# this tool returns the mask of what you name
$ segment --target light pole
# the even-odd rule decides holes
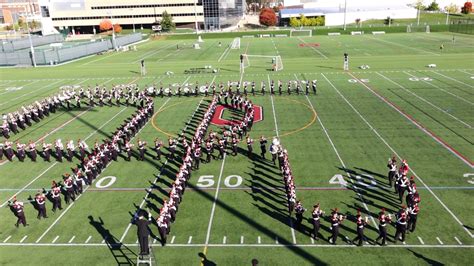
[[[418,6],[417,15],[417,26],[419,26],[420,20],[420,6]]]
[[[25,20],[27,28],[29,41],[30,45],[30,49],[32,64],[33,62],[33,67],[34,67],[38,66],[36,64],[35,54],[32,40],[31,35],[31,33],[28,21],[28,13],[26,13],[25,16]]]
[[[194,8],[195,18],[195,22],[196,34],[198,34],[198,29],[197,14],[197,0],[194,0]]]
[[[345,0],[344,11],[344,24],[343,29],[345,32],[346,28],[346,20],[347,6],[347,0]]]
[[[449,23],[449,9],[446,13],[447,17],[446,15],[446,25],[450,24]]]
[[[134,17],[133,12],[133,8],[130,8],[131,14],[132,14],[132,18],[133,32],[135,33],[136,32],[135,28]]]
[[[114,51],[116,48],[115,35],[115,31],[113,21],[113,17],[112,12],[110,9],[107,13],[110,15],[112,27],[112,44]]]

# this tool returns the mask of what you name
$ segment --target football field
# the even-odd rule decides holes
[[[447,33],[408,33],[384,35],[242,38],[240,49],[230,49],[233,38],[205,39],[198,49],[192,49],[193,39],[173,37],[137,43],[137,50],[97,55],[56,67],[0,68],[0,114],[8,113],[59,92],[63,86],[89,87],[137,83],[140,89],[151,87],[193,87],[207,84],[256,83],[257,94],[247,96],[262,112],[262,119],[254,124],[249,134],[255,140],[253,156],[248,156],[245,141],[240,142],[237,156],[228,153],[222,160],[214,159],[193,172],[165,246],[161,245],[156,224],[151,226],[153,251],[158,265],[250,265],[255,258],[263,265],[391,264],[445,264],[470,265],[474,258],[474,67],[474,36],[457,34]],[[25,213],[29,226],[15,228],[16,218],[7,204],[14,197],[25,202],[43,188],[49,189],[53,180],[59,181],[81,162],[76,158],[73,162],[5,160],[0,161],[0,265],[32,265],[57,259],[56,264],[89,265],[135,264],[139,250],[135,225],[129,224],[137,208],[148,208],[157,217],[181,163],[174,160],[156,160],[152,148],[155,138],[161,139],[167,148],[167,138],[182,133],[191,138],[212,98],[203,94],[198,96],[154,97],[155,114],[132,140],[144,139],[149,145],[144,161],[119,159],[111,162],[90,187],[73,202],[53,214],[50,201],[46,203],[49,219],[36,220],[37,211],[29,204],[25,204]],[[53,143],[57,139],[83,139],[92,147],[95,141],[111,138],[113,132],[137,110],[134,106],[91,106],[83,105],[80,109],[62,110],[10,137],[9,141],[36,142],[39,149],[42,141]],[[378,233],[378,214],[383,207],[393,216],[406,201],[400,202],[387,180],[387,160],[393,156],[407,160],[421,198],[416,230],[408,234],[404,243],[394,242],[395,226],[388,225],[389,242],[386,247],[375,243]],[[268,138],[278,137],[288,153],[295,181],[297,197],[306,209],[302,228],[296,229],[289,215],[283,178],[278,166],[259,156],[258,140],[262,135]],[[329,243],[330,229],[329,213],[335,208],[348,217],[341,225],[337,246]],[[312,206],[318,202],[326,213],[321,223],[321,238],[315,241],[310,235],[313,226],[310,222]],[[355,218],[358,210],[368,219],[365,245],[359,248],[350,241],[357,236]],[[303,92],[307,81],[317,81],[317,93],[287,93],[287,84],[302,84]],[[267,57],[250,57],[245,73],[239,73],[239,57],[242,53]],[[271,57],[281,56],[283,71],[271,71]],[[283,83],[283,93],[269,94],[271,81]],[[224,108],[222,118],[231,120],[242,115]],[[342,71],[344,52],[349,53],[350,71]],[[141,77],[139,63],[145,59],[147,74]],[[267,94],[260,94],[261,84],[266,84]],[[222,128],[213,124],[210,128],[221,133]]]

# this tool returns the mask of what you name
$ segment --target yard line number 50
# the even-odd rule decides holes
[[[224,180],[224,185],[227,187],[232,188],[239,187],[242,183],[243,179],[241,176],[237,175],[228,175]],[[211,187],[215,184],[214,175],[202,175],[204,176],[200,176],[198,180],[196,185],[199,187],[204,188]]]

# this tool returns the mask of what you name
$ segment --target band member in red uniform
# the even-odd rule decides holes
[[[24,227],[28,226],[24,212],[24,203],[20,201],[17,200],[15,196],[12,201],[13,202],[9,202],[9,205],[13,210],[17,219],[15,226],[18,227],[20,223],[23,224]]]
[[[364,219],[361,215],[360,210],[358,210],[356,218],[357,232],[357,237],[353,239],[353,241],[351,242],[355,243],[358,239],[358,246],[362,246],[363,244],[364,239],[365,241],[364,231],[365,225],[366,227],[368,217],[367,217]]]
[[[61,197],[61,189],[55,181],[53,181],[51,191],[50,190],[53,203],[53,207],[52,211],[55,212],[56,210],[57,209],[62,210]]]
[[[339,234],[339,228],[340,224],[344,221],[345,218],[346,217],[341,214],[338,213],[338,209],[336,207],[331,214],[331,230],[332,234],[329,238],[328,241],[335,246],[337,238]]]
[[[313,238],[316,240],[318,240],[318,236],[320,227],[320,220],[321,216],[325,213],[320,209],[320,205],[318,202],[317,204],[313,206],[312,216],[313,232]]]
[[[375,242],[378,242],[381,238],[382,240],[381,245],[384,246],[386,245],[387,235],[387,223],[390,223],[391,221],[391,217],[386,215],[385,213],[385,209],[384,210],[383,208],[379,214],[379,235]]]
[[[414,205],[409,207],[408,210],[409,219],[408,220],[407,230],[411,231],[409,232],[414,232],[415,228],[416,228],[417,216],[420,210],[418,204],[416,204]]]
[[[405,237],[407,226],[407,215],[405,206],[402,206],[402,208],[397,214],[396,228],[396,232],[394,240],[394,242],[400,240],[403,242],[405,241]],[[400,237],[401,235],[401,239]]]
[[[392,187],[392,185],[395,180],[396,170],[397,172],[396,157],[394,156],[390,159],[389,160],[387,166],[389,169],[388,176],[389,186]]]
[[[46,213],[46,207],[45,205],[46,201],[46,197],[41,191],[35,195],[35,202],[37,206],[38,211],[38,215],[37,218],[39,219],[44,218],[48,218],[47,214]]]

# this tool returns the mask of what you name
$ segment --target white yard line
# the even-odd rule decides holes
[[[260,244],[261,244],[261,238],[259,235],[257,238],[257,243]]]
[[[445,75],[440,73],[436,71],[431,71],[429,72],[434,73],[449,79],[458,83],[462,84],[471,88],[474,88],[474,86],[468,84],[458,80]]]
[[[26,93],[14,98],[8,100],[2,103],[0,103],[0,106],[2,106],[7,103],[11,103],[11,102],[21,98],[35,92],[37,92],[46,88],[50,88],[55,86],[56,84],[61,82],[61,80],[59,81],[57,81],[44,86]]]
[[[417,236],[419,237],[417,237],[421,244],[424,245],[425,244],[421,237]]]
[[[355,245],[343,244],[338,245],[320,244],[249,244],[208,244],[209,247],[218,247],[222,248],[231,247],[241,247],[246,248],[250,247],[265,248],[286,248],[291,247],[314,248],[342,249],[351,248],[359,249],[364,248],[379,248],[383,249],[392,248],[400,248],[404,249],[409,248],[447,248],[451,249],[455,248],[464,249],[470,249],[474,248],[474,245],[432,245],[410,244],[396,244],[384,246],[376,245],[365,245],[360,247]],[[110,244],[104,243],[39,243],[0,243],[0,246],[17,246],[22,247],[26,246],[41,247],[105,247]],[[167,244],[167,248],[173,247],[177,248],[186,247],[202,247],[206,244]],[[122,245],[137,247],[138,243],[126,243]]]
[[[240,239],[240,244],[244,244],[244,236],[241,236]]]
[[[222,244],[226,244],[227,237],[225,235],[223,238]]]
[[[270,93],[271,102],[272,106],[272,110],[274,121],[276,136],[278,139],[279,137],[279,133],[277,121],[275,108],[273,99],[273,95]],[[293,244],[296,244],[296,237],[293,222],[291,215],[291,213],[288,218],[289,218],[289,221],[292,238]],[[267,73],[268,83],[269,88],[270,86],[270,77]]]
[[[189,238],[187,244],[191,244],[192,242],[192,240],[193,236],[189,236]]]
[[[441,108],[435,105],[429,101],[425,99],[417,94],[406,88],[402,85],[396,82],[391,79],[380,73],[376,72],[376,74],[382,77],[386,80],[394,84],[405,91],[411,94],[422,101],[428,104],[437,110],[442,112],[443,113],[452,118],[458,122],[471,129],[472,129],[472,126],[458,118],[447,112]]]
[[[474,76],[474,73],[470,73],[462,70],[456,70],[458,71],[472,76],[473,74]]]
[[[225,162],[226,158],[226,153],[224,153],[219,175],[217,185],[212,207],[207,230],[205,242],[205,248],[207,248],[207,244],[209,243],[210,235],[212,227],[215,211],[217,203],[218,196],[219,194],[219,190],[223,173],[224,169]]]
[[[454,237],[454,238],[459,245],[463,245],[461,241],[456,237]]]
[[[436,237],[436,238],[440,245],[444,245],[444,244],[439,237]]]
[[[68,243],[72,243],[72,242],[75,238],[76,236],[75,235],[73,236],[72,237],[68,242]]]
[[[91,241],[92,236],[89,236],[86,240],[85,242],[86,244],[89,243],[90,239]]]
[[[26,239],[28,237],[26,234],[19,242],[19,243],[23,243]]]
[[[141,58],[132,62],[134,63],[139,63],[140,61],[145,59],[162,51],[170,47],[178,45],[183,41],[179,41],[181,42],[171,44],[161,48],[155,51],[155,50],[144,54]]]
[[[3,243],[9,242],[8,241],[12,236],[13,235],[9,235],[6,239],[4,239]]]
[[[365,38],[382,42],[392,44],[397,46],[402,47],[413,50],[438,56],[440,56],[440,54],[429,51],[428,51],[421,49],[413,47],[406,45],[393,42],[385,40],[380,39],[378,38],[368,37],[364,36]]]
[[[21,189],[12,196],[0,206],[0,208],[3,207],[12,199],[27,188],[28,187],[34,182],[42,176],[48,171],[52,168],[58,164],[58,162],[55,162],[44,171],[39,175],[36,177]],[[126,110],[126,107],[124,107],[121,111],[114,115],[114,116],[104,123],[97,129],[84,139],[84,141],[88,140],[91,137],[110,122],[124,111]]]
[[[230,51],[230,44],[224,51],[219,58],[217,62],[220,62],[223,58],[223,57],[226,53],[229,49]]]
[[[474,103],[449,91],[446,90],[436,85],[431,82],[426,81],[424,80],[420,80],[427,84],[440,90],[454,97],[471,105],[474,105]],[[405,71],[402,72],[412,77],[417,77]]]
[[[384,102],[408,120],[438,143],[457,157],[467,165],[472,168],[474,168],[474,164],[467,158],[461,154],[437,136],[407,114],[400,108],[376,92],[364,83],[359,79],[349,72],[348,75],[349,75],[356,80],[363,86],[371,92],[382,101]]]
[[[325,59],[329,59],[329,58],[317,49],[311,46],[309,47],[311,48],[315,51]],[[306,40],[305,42],[301,37],[298,37],[299,40],[304,43],[307,44]]]
[[[175,240],[175,236],[174,234],[170,242],[172,244],[173,244]]]
[[[57,235],[53,240],[51,243],[55,243],[59,238],[59,235]]]
[[[402,158],[388,143],[378,132],[361,114],[341,93],[323,74],[322,75],[330,84],[344,100],[353,110],[367,125],[376,135],[392,152],[394,154],[401,160]],[[474,236],[464,225],[459,219],[444,203],[428,186],[416,173],[413,169],[410,169],[413,174],[422,184],[433,196],[446,210],[462,227],[468,234],[472,239]],[[355,78],[359,81],[359,84],[361,84],[370,90],[372,90],[368,86],[363,83],[358,79],[354,75],[350,75]]]
[[[29,86],[39,81],[40,80],[35,80],[37,81],[34,81],[24,85],[16,86],[15,87],[20,87],[25,88],[23,87]],[[12,92],[17,92],[12,90],[11,91],[7,91],[0,93],[0,95],[1,95]],[[6,87],[8,86],[9,87],[13,87],[12,85],[3,85]],[[12,82],[13,81],[9,81],[8,83],[7,81],[7,84]]]
[[[362,203],[370,218],[375,227],[377,228],[378,226],[375,220],[371,214],[370,216],[370,211],[366,202],[361,194],[360,195],[359,189],[354,182],[354,181],[351,177],[352,175],[346,170],[345,171],[346,173],[349,178],[349,181],[352,183],[356,193],[362,202]],[[322,122],[320,116],[318,116],[318,121],[326,136],[330,144],[333,149],[339,160],[339,161],[344,169],[347,169],[347,168],[339,153],[326,128]],[[305,95],[307,100],[314,112],[316,112],[316,111],[312,103],[307,95]],[[329,82],[332,87],[334,85],[322,74],[325,79]],[[295,73],[295,77],[298,81],[298,79]]]

